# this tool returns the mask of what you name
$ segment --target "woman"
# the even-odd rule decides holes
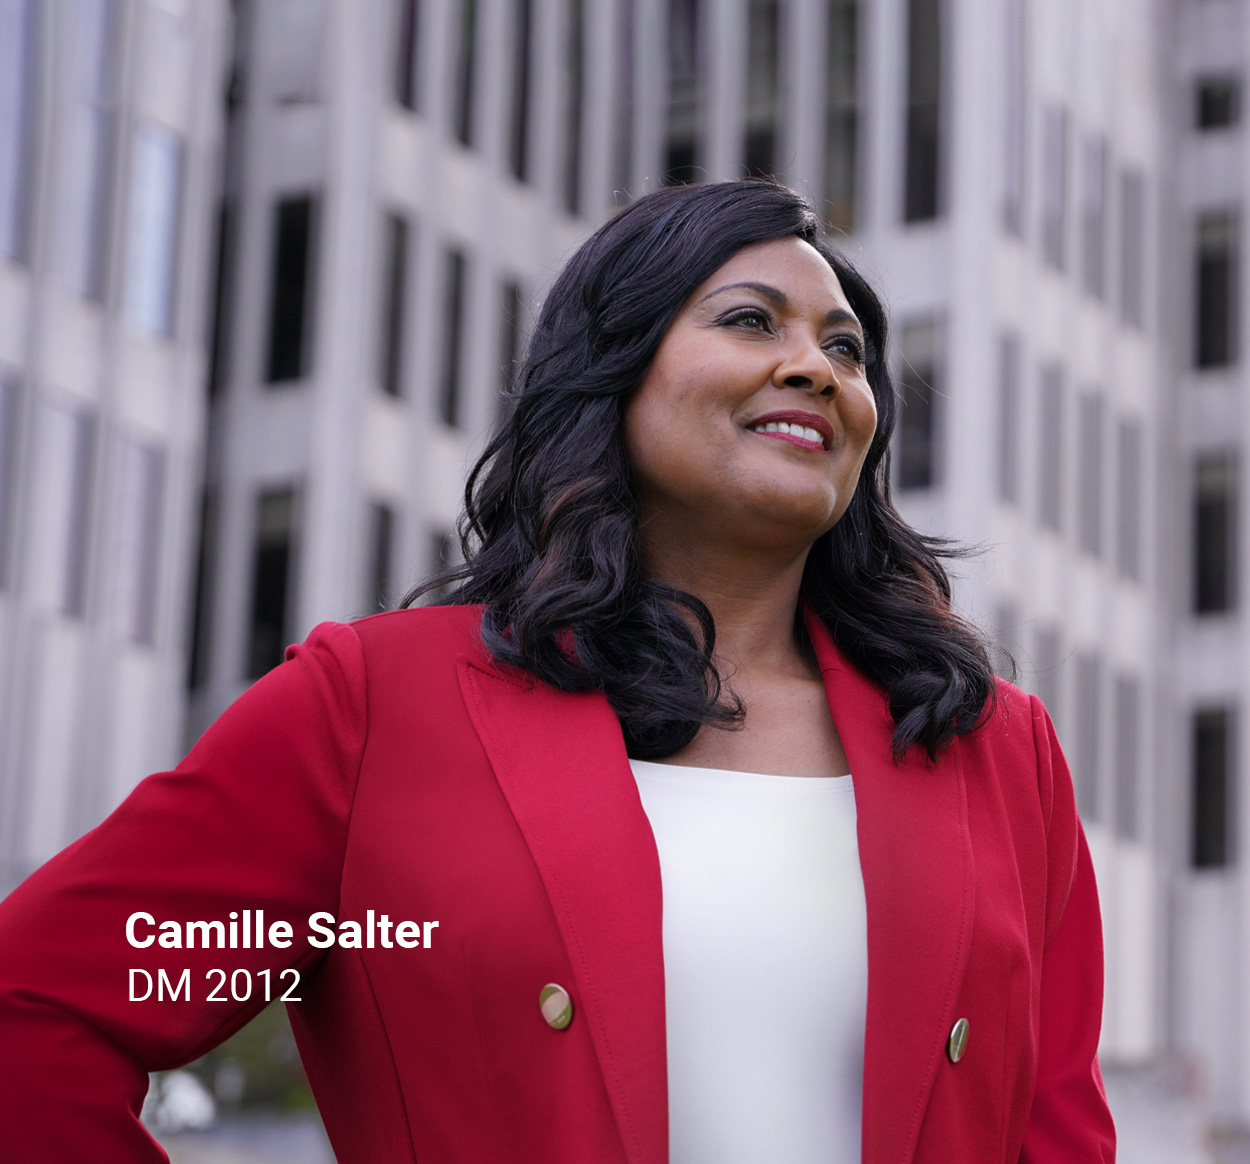
[[[19,1129],[16,1161],[162,1159],[137,1120],[149,1071],[179,1065],[219,1043],[285,988],[297,1040],[339,1161],[645,1161],[688,1161],[857,1159],[869,1162],[1111,1161],[1115,1143],[1096,1061],[1102,974],[1097,896],[1066,769],[1042,705],[991,675],[979,636],[953,614],[936,544],[906,527],[888,503],[886,452],[896,413],[881,306],[860,276],[824,242],[810,208],[793,192],[764,181],[659,190],[624,209],[583,246],[556,282],[539,320],[509,418],[469,480],[466,565],[434,582],[459,581],[455,603],[321,626],[211,727],[175,772],[149,777],[104,824],[44,867],[0,906],[0,1126]]]

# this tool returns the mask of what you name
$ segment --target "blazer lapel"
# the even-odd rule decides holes
[[[528,845],[553,907],[576,979],[574,1005],[587,1021],[629,1164],[662,1164],[668,1153],[666,1053],[660,868],[655,842],[632,776],[619,722],[602,693],[569,694],[535,681],[516,680],[491,665],[463,661],[458,671],[465,702],[506,799]]]
[[[805,622],[823,674],[831,711],[854,777],[859,849],[867,906],[868,984],[863,1106],[863,1160],[868,1164],[905,1164],[912,1159],[927,1101],[956,1015],[953,1011],[969,951],[974,901],[972,849],[958,739],[941,755],[935,767],[914,747],[897,766],[891,759],[890,742],[894,727],[885,693],[851,666],[810,606],[804,603]]]

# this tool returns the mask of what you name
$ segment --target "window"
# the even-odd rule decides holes
[[[431,531],[427,536],[428,572],[432,575],[440,573],[458,562],[459,558],[457,541],[454,535],[445,529],[438,528]],[[446,583],[426,593],[424,601],[436,603],[445,598],[451,585]]]
[[[939,0],[908,0],[907,51],[907,97],[905,130],[904,221],[913,222],[935,219],[940,211],[941,146],[940,139],[942,66],[941,29],[941,6]]]
[[[33,154],[38,82],[39,39],[37,35],[39,0],[0,0],[0,255],[24,263],[28,254],[34,173]]]
[[[0,369],[0,591],[7,589],[12,581],[13,545],[17,476],[17,460],[19,451],[20,397],[20,383],[16,373],[7,369]]]
[[[1082,552],[1098,557],[1102,554],[1104,434],[1104,404],[1101,396],[1094,393],[1082,394],[1079,406],[1078,452],[1078,486],[1080,503],[1077,518],[1078,547]]]
[[[1035,658],[1037,693],[1057,727],[1060,723],[1062,707],[1062,696],[1061,668],[1063,661],[1061,653],[1061,641],[1058,628],[1050,626],[1039,628],[1036,639]]]
[[[1101,782],[1100,743],[1101,709],[1101,661],[1095,653],[1078,654],[1076,661],[1075,696],[1076,733],[1073,771],[1078,812],[1087,823],[1101,819],[1100,786]]]
[[[828,41],[825,64],[826,92],[825,136],[825,217],[832,229],[849,232],[854,226],[858,131],[858,5],[855,0],[829,0],[827,11]]]
[[[266,379],[270,384],[301,379],[309,374],[311,361],[311,327],[314,308],[314,277],[317,218],[316,202],[311,195],[305,194],[281,200],[276,206],[274,215],[268,360]]]
[[[1017,676],[1014,654],[1018,649],[1016,637],[1019,629],[1019,611],[1014,602],[1006,601],[997,605],[994,612],[993,631],[992,658],[994,672],[999,676],[1014,682]]]
[[[1069,136],[1067,111],[1060,107],[1050,107],[1045,111],[1043,125],[1042,230],[1042,252],[1045,263],[1060,271],[1066,267],[1067,196]]]
[[[206,487],[201,495],[199,534],[196,564],[191,641],[188,656],[187,686],[189,690],[203,689],[208,677],[210,645],[212,638],[213,575],[215,571],[218,535],[219,507],[217,493],[210,487]]]
[[[119,445],[119,485],[117,535],[109,550],[117,569],[114,609],[115,624],[123,637],[138,644],[151,645],[155,642],[157,596],[159,581],[159,555],[165,481],[165,453],[159,447],[123,438]]]
[[[500,339],[501,374],[500,385],[500,404],[501,414],[507,402],[507,395],[514,386],[521,350],[522,328],[525,303],[522,287],[515,281],[506,281],[502,288]]]
[[[1221,210],[1201,214],[1197,226],[1195,281],[1195,363],[1200,369],[1231,365],[1237,360],[1238,266],[1239,229],[1236,212]]]
[[[1019,454],[1021,353],[1019,336],[1012,331],[1000,335],[998,376],[999,390],[998,438],[998,496],[1001,501],[1011,504],[1018,504],[1020,500]]]
[[[1195,84],[1195,127],[1202,131],[1214,130],[1232,127],[1240,123],[1241,85],[1239,76],[1234,75],[1200,77]]]
[[[1103,138],[1092,138],[1085,141],[1083,149],[1081,226],[1081,266],[1082,290],[1098,299],[1104,298],[1105,290],[1107,191],[1109,168],[1109,147]]]
[[[395,212],[384,215],[382,264],[383,282],[381,293],[382,309],[380,313],[379,377],[384,393],[398,397],[403,393],[403,343],[407,310],[408,258],[410,231],[407,219]]]
[[[393,547],[396,521],[395,510],[385,503],[375,502],[370,505],[370,549],[369,558],[371,569],[367,598],[369,609],[373,611],[387,610],[391,606],[395,584],[393,561]]]
[[[1231,782],[1233,758],[1233,715],[1230,708],[1221,707],[1196,710],[1192,719],[1193,790],[1192,795],[1192,865],[1197,868],[1221,868],[1231,863],[1233,806],[1231,802]]]
[[[1024,0],[1006,0],[1004,12],[1005,51],[1003,59],[1005,90],[1003,109],[1004,131],[1002,227],[1010,234],[1020,237],[1024,232],[1024,203],[1026,163],[1026,45]]]
[[[528,163],[531,87],[531,62],[533,27],[533,0],[515,0],[514,13],[515,26],[512,44],[512,68],[509,134],[509,164],[512,172],[518,181],[528,181]]]
[[[702,117],[700,19],[701,0],[668,0],[668,104],[666,116],[666,132],[664,184],[672,184],[695,181]]]
[[[68,284],[88,299],[101,301],[105,298],[109,249],[109,227],[118,117],[118,105],[121,15],[117,0],[77,0],[73,8],[76,30],[72,53],[74,83],[73,100],[66,107],[67,133],[73,149],[65,161],[73,176],[75,213],[65,216],[62,239]]]
[[[636,0],[618,0],[616,29],[618,57],[616,63],[615,130],[613,161],[614,170],[613,205],[619,200],[627,200],[632,186],[634,160],[635,74]]]
[[[901,489],[930,488],[941,483],[941,415],[940,328],[937,320],[924,320],[903,324],[900,346],[903,364],[900,380],[901,409],[897,441],[898,484]]]
[[[293,609],[294,553],[297,493],[290,487],[262,492],[257,501],[253,567],[252,597],[247,672],[248,678],[257,679],[282,662],[285,647],[291,636],[291,617]]]
[[[1119,423],[1117,434],[1118,499],[1117,546],[1116,552],[1117,568],[1122,577],[1133,580],[1141,580],[1141,497],[1143,486],[1142,459],[1142,433],[1140,423],[1134,420],[1124,420]]]
[[[746,119],[744,143],[745,170],[751,176],[771,176],[777,167],[780,53],[781,37],[779,0],[749,0],[747,9],[748,31],[746,71]]]
[[[1144,175],[1135,170],[1127,170],[1121,175],[1120,188],[1121,219],[1120,274],[1120,297],[1121,321],[1127,326],[1143,328],[1145,316],[1145,182]]]
[[[233,319],[233,297],[238,227],[238,207],[233,201],[227,200],[221,204],[218,219],[211,327],[211,341],[208,380],[209,397],[217,397],[229,377],[230,341]]]
[[[452,106],[452,129],[457,140],[465,146],[473,146],[473,136],[477,9],[476,0],[457,0],[452,10],[458,14],[455,19],[454,84]]]
[[[1141,791],[1145,784],[1142,771],[1142,751],[1140,747],[1141,697],[1140,683],[1133,677],[1120,675],[1116,678],[1114,719],[1115,729],[1115,827],[1118,835],[1130,840],[1141,840],[1143,829]]]
[[[94,469],[95,417],[89,410],[45,401],[40,410],[40,437],[37,464],[42,494],[39,511],[46,516],[38,535],[42,543],[33,569],[32,591],[48,596],[62,614],[81,618],[86,611],[88,554]]]
[[[398,0],[396,17],[397,25],[392,92],[395,100],[402,108],[415,112],[420,109],[420,81],[419,56],[422,21],[422,0]]]
[[[576,215],[581,210],[582,112],[585,95],[584,77],[585,59],[584,45],[585,29],[584,0],[567,0],[568,7],[567,18],[567,70],[564,197],[565,208],[569,214]]]
[[[1200,456],[1196,465],[1194,516],[1194,611],[1199,614],[1228,612],[1235,608],[1236,567],[1236,468],[1234,456],[1228,452]]]
[[[1048,365],[1041,370],[1040,384],[1039,453],[1038,514],[1041,527],[1059,532],[1061,526],[1062,504],[1062,443],[1064,398],[1062,370],[1056,365]]]
[[[279,103],[294,104],[316,102],[320,96],[329,11],[329,0],[290,0],[283,4],[269,6],[273,23],[268,31],[266,77],[273,99]]]
[[[140,125],[133,138],[125,281],[127,316],[136,327],[153,334],[168,335],[173,331],[175,286],[183,156],[181,138],[159,125]]]
[[[461,365],[463,349],[462,334],[465,302],[466,260],[464,253],[457,249],[451,249],[446,252],[445,268],[444,329],[442,359],[442,389],[440,399],[440,417],[445,425],[455,427],[459,424],[461,404]]]

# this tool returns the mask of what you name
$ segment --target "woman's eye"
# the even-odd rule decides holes
[[[744,326],[752,330],[767,330],[771,324],[769,317],[762,311],[755,309],[747,309],[732,314],[725,319],[726,323],[735,326]]]
[[[864,347],[857,337],[848,335],[834,337],[825,344],[827,350],[850,360],[859,366],[865,362]]]

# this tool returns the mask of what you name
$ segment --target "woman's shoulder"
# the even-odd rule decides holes
[[[373,614],[343,623],[323,623],[312,632],[310,639],[320,636],[334,641],[346,634],[357,641],[367,669],[417,666],[427,669],[446,663],[453,667],[460,658],[483,662],[489,657],[480,637],[483,606],[479,604],[465,605],[429,605]]]

